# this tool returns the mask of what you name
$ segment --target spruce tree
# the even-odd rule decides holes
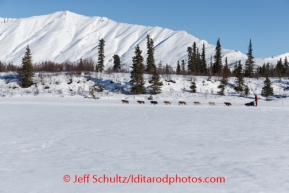
[[[198,66],[197,62],[198,54],[197,56],[198,51],[196,46],[196,42],[193,43],[192,52],[193,50],[192,55],[192,61],[191,72],[197,72],[197,64]]]
[[[218,92],[219,95],[224,95],[225,93],[225,88],[227,84],[227,79],[223,77],[222,78],[220,82],[220,85],[218,87],[220,90]]]
[[[130,83],[132,87],[131,90],[131,94],[144,94],[144,77],[143,79],[144,69],[143,58],[141,54],[142,52],[139,47],[139,45],[137,45],[137,47],[135,49],[135,55],[132,59],[133,63],[131,74],[131,78]]]
[[[154,72],[156,68],[154,56],[154,43],[152,39],[151,39],[149,35],[147,35],[147,63],[146,72],[150,74],[154,73]]]
[[[221,78],[220,85],[217,87],[221,90],[217,93],[220,95],[224,95],[225,88],[228,82],[228,78],[229,76],[230,70],[228,66],[228,63],[227,58],[226,56],[225,63],[225,67],[224,65],[222,80]]]
[[[32,55],[29,46],[28,47],[27,45],[26,50],[24,57],[22,59],[22,66],[20,70],[20,80],[23,88],[25,88],[29,87],[33,84],[33,80],[32,79],[34,75],[34,72],[32,62]]]
[[[247,84],[244,89],[244,94],[246,97],[250,94],[250,90]]]
[[[196,87],[197,89],[196,84],[194,79],[191,83],[190,90],[191,88],[191,93],[196,93]]]
[[[254,71],[255,60],[254,62],[253,52],[251,38],[250,40],[248,50],[247,57],[248,57],[245,63],[245,76],[248,77],[252,77],[252,76],[254,72],[253,69]]]
[[[148,87],[152,90],[150,90],[150,94],[153,95],[161,93],[161,89],[162,83],[160,82],[160,78],[158,74],[156,69],[155,69],[151,77],[151,80],[149,82],[152,84]]]
[[[105,43],[104,39],[100,39],[99,41],[98,50],[98,60],[96,68],[97,73],[98,72],[103,72],[104,68],[104,57],[105,59],[104,50]]]
[[[281,81],[281,78],[285,71],[285,67],[284,66],[281,57],[279,61],[277,61],[276,70],[279,78]]]
[[[200,73],[202,68],[201,63],[201,54],[199,53],[199,49],[197,48],[196,56],[195,61],[195,68],[196,68],[195,72],[199,74]]]
[[[269,78],[267,74],[265,81],[264,82],[264,87],[262,88],[261,95],[267,97],[270,95],[273,95],[274,94],[273,89],[271,86],[271,83]]]
[[[185,62],[186,61],[182,60],[182,73],[185,73]]]
[[[187,50],[188,56],[187,54],[188,60],[188,72],[191,73],[193,72],[192,65],[193,67],[193,55],[192,57],[193,54],[192,47],[188,47]]]
[[[227,56],[225,59],[225,65],[223,71],[223,77],[227,79],[231,73],[231,72],[228,65]]]
[[[221,53],[222,51],[220,41],[220,39],[218,39],[217,44],[215,50],[214,60],[213,69],[213,73],[216,74],[221,74],[222,70],[222,53]]]
[[[119,72],[121,68],[121,63],[120,58],[116,53],[113,57],[114,61],[113,71],[115,72]]]
[[[237,92],[241,92],[245,89],[243,89],[244,84],[243,71],[241,61],[239,61],[236,72],[236,76],[237,80],[235,82],[235,89]]]
[[[288,75],[289,71],[289,66],[287,58],[287,55],[284,60],[285,76],[286,75]]]
[[[266,75],[265,73],[266,77],[268,75],[269,77],[270,73],[271,69],[270,71],[270,66],[269,62],[267,62],[266,67]]]
[[[158,74],[162,74],[163,73],[163,69],[162,62],[160,61],[157,68]]]
[[[267,72],[266,66],[265,63],[261,66],[263,67],[260,67],[259,73],[260,75],[265,77]]]
[[[211,55],[210,62],[208,72],[208,80],[211,80],[211,78],[213,71],[213,64],[212,60],[213,62],[212,57]]]
[[[201,72],[202,74],[206,74],[207,72],[207,65],[206,60],[205,49],[205,45],[203,42],[203,45],[201,57]]]
[[[177,65],[176,74],[180,75],[179,74],[181,73],[181,68],[178,60]]]
[[[235,62],[233,72],[232,70],[232,74],[236,77],[237,77],[238,66],[238,62]]]

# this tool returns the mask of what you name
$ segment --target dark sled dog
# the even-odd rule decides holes
[[[179,103],[177,104],[182,105],[186,105],[188,104],[184,101],[179,101]]]
[[[171,105],[171,102],[169,101],[164,101],[165,105]]]
[[[225,102],[223,103],[227,106],[231,106],[232,104],[229,102]]]

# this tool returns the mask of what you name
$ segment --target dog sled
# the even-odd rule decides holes
[[[245,103],[245,106],[255,106],[255,101],[251,101],[253,102]]]

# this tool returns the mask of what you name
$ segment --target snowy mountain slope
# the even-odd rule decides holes
[[[146,49],[146,37],[148,33],[154,41],[155,47],[155,57],[157,64],[160,60],[164,64],[176,65],[177,60],[187,59],[187,47],[192,45],[196,41],[197,47],[201,50],[202,44],[205,43],[207,60],[214,54],[215,45],[210,45],[205,40],[200,40],[184,31],[173,31],[165,28],[134,25],[116,22],[104,17],[88,17],[69,12],[68,10],[63,12],[57,12],[49,15],[39,16],[21,19],[8,19],[0,18],[0,60],[6,62],[13,62],[19,66],[27,45],[32,49],[34,63],[49,60],[57,62],[62,62],[66,60],[75,61],[81,58],[91,57],[97,60],[98,44],[98,40],[102,38],[106,41],[105,50],[105,59],[106,67],[112,65],[112,57],[115,53],[121,56],[122,63],[127,66],[131,64],[135,46],[139,44],[145,57]],[[228,57],[229,64],[238,60],[246,60],[246,55],[238,51],[223,49],[224,58]],[[289,53],[274,58],[256,59],[257,64],[261,65],[265,62],[270,62],[274,64],[281,57],[289,57]]]

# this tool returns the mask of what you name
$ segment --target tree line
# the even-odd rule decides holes
[[[235,76],[237,79],[234,89],[238,92],[248,92],[248,86],[244,84],[244,77],[257,78],[261,76],[263,77],[276,76],[280,77],[289,76],[289,69],[287,57],[286,56],[283,62],[281,58],[276,65],[268,64],[255,68],[255,63],[253,53],[252,43],[250,39],[248,48],[247,59],[243,65],[240,61],[235,62],[233,70],[230,70],[227,58],[224,59],[225,63],[223,64],[222,48],[221,47],[220,39],[217,40],[214,56],[211,56],[210,64],[207,64],[205,49],[205,44],[203,44],[201,52],[197,47],[195,41],[192,46],[187,48],[187,61],[182,60],[177,62],[177,66],[176,69],[167,64],[163,65],[161,61],[157,64],[155,63],[154,54],[154,40],[147,34],[147,40],[146,65],[142,55],[142,51],[138,44],[135,49],[135,55],[132,59],[132,63],[131,70],[122,69],[122,63],[119,55],[115,54],[113,58],[114,67],[104,70],[104,64],[105,54],[104,52],[105,42],[104,38],[99,40],[98,49],[98,58],[97,62],[91,58],[80,59],[78,62],[74,63],[67,61],[60,63],[49,61],[42,62],[37,64],[32,65],[32,58],[29,46],[27,46],[25,55],[22,59],[22,67],[15,66],[13,63],[5,64],[0,61],[0,72],[17,71],[24,87],[27,87],[32,84],[30,76],[35,72],[72,72],[77,74],[93,72],[131,72],[131,79],[130,84],[132,85],[131,94],[140,94],[145,93],[143,74],[151,74],[149,82],[151,84],[148,88],[151,94],[156,94],[160,93],[160,88],[163,84],[158,80],[160,79],[159,74],[166,74],[169,82],[170,74],[187,75],[201,75],[210,77],[213,76],[217,76],[221,77],[219,88],[220,89],[219,94],[223,95],[229,77]],[[194,93],[196,89],[195,84],[192,80],[191,88]]]
[[[147,47],[153,48],[147,50],[147,56],[145,69],[144,73],[149,74],[153,74],[153,67],[157,70],[158,74],[168,74],[189,75],[218,76],[222,76],[223,72],[228,74],[224,76],[233,77],[238,76],[239,64],[242,61],[237,61],[228,65],[226,57],[225,60],[225,64],[223,64],[223,60],[221,44],[219,38],[216,44],[215,53],[211,58],[209,64],[206,62],[205,43],[200,52],[195,41],[192,46],[187,48],[187,60],[176,61],[176,69],[167,64],[162,64],[161,60],[157,65],[152,57],[153,57],[153,51],[154,43],[150,36],[147,40]],[[43,71],[48,72],[63,72],[63,71],[80,73],[78,72],[130,72],[130,70],[122,69],[122,64],[120,56],[116,53],[113,57],[113,67],[104,70],[104,60],[105,56],[104,51],[105,41],[100,38],[98,48],[98,57],[97,61],[91,58],[87,58],[81,59],[77,62],[65,61],[61,63],[58,63],[50,61],[41,62],[33,65],[35,72]],[[248,58],[242,66],[244,66],[241,72],[245,78],[246,77],[256,78],[269,76],[270,77],[289,77],[289,66],[287,56],[284,60],[280,59],[276,64],[265,63],[261,66],[255,67],[255,63],[253,55],[252,42],[250,40],[247,54]],[[7,64],[0,61],[0,72],[18,71],[20,68],[12,63]],[[234,66],[232,72],[227,65]]]

